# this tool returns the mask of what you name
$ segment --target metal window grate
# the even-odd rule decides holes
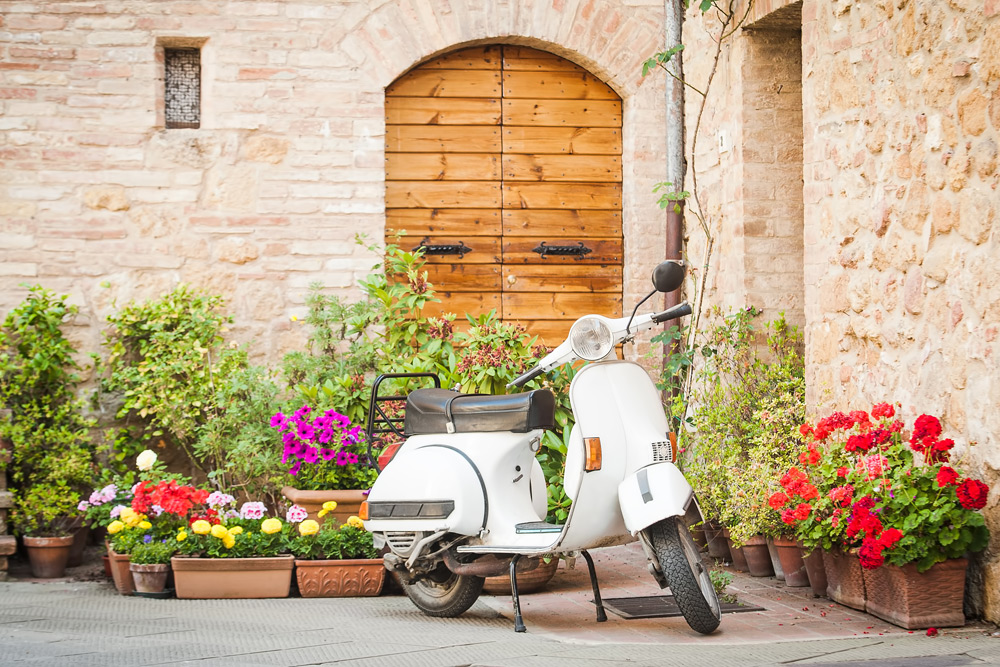
[[[164,50],[165,70],[165,123],[167,128],[200,128],[200,81],[201,77],[200,50],[195,48],[170,48]]]

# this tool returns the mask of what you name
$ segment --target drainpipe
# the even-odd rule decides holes
[[[686,168],[684,153],[685,128],[684,121],[684,96],[682,51],[673,56],[667,66],[673,76],[666,76],[666,181],[672,183],[675,190],[683,190]],[[680,212],[675,212],[673,205],[666,208],[666,234],[665,259],[680,259],[682,255],[683,229],[683,202],[677,202],[680,206]],[[668,49],[682,43],[682,30],[684,14],[684,0],[665,0],[665,48]],[[665,295],[665,309],[680,303],[679,290]],[[665,323],[666,330],[680,323],[677,319]]]

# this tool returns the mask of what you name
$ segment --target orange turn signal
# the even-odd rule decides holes
[[[369,518],[369,507],[367,501],[363,501],[360,505],[358,517],[362,520],[366,522]]]
[[[602,465],[602,454],[600,438],[594,437],[592,438],[584,438],[585,450],[585,471],[591,471],[601,470]]]

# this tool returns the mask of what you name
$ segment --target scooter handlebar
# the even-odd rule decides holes
[[[692,309],[689,303],[685,302],[671,308],[651,316],[652,322],[656,324],[689,315],[692,313]]]
[[[524,386],[524,384],[542,374],[544,371],[543,366],[539,365],[520,376],[507,385],[507,388]]]

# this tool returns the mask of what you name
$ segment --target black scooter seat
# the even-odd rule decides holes
[[[431,388],[414,390],[407,398],[404,426],[405,435],[463,432],[489,432],[506,431],[523,433],[538,429],[555,430],[554,414],[555,402],[553,394],[548,390],[536,390],[524,393],[505,395],[464,394],[442,389]]]

